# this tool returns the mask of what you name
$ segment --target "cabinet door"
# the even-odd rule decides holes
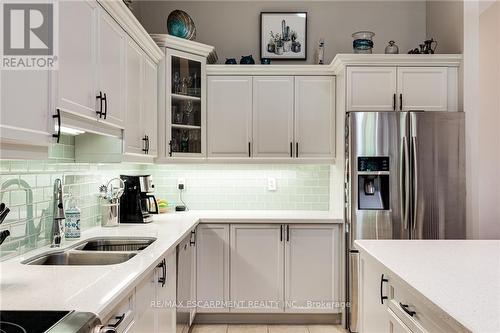
[[[295,78],[295,152],[294,156],[301,158],[334,158],[335,154],[335,78],[324,76],[301,76]]]
[[[387,319],[387,299],[382,300],[381,295],[388,296],[388,291],[387,282],[381,281],[382,278],[389,280],[389,277],[385,271],[384,267],[376,262],[373,259],[360,255],[359,278],[359,282],[360,332],[387,332],[388,328]]]
[[[158,155],[158,121],[157,123],[158,115],[158,74],[157,65],[144,54],[143,53],[144,65],[143,94],[143,116],[142,123],[144,127],[143,131],[149,138],[148,156],[155,157]]]
[[[400,67],[397,74],[398,80],[398,87],[399,109],[405,111],[414,110],[437,111],[447,111],[448,107],[448,69],[445,67]]]
[[[222,303],[229,301],[229,224],[200,224],[197,229],[197,243],[196,247],[197,255],[197,275],[196,279],[197,285],[197,300],[201,302],[200,304],[207,304],[207,306],[197,308],[197,312],[227,312],[230,310],[224,307]],[[216,301],[215,308],[210,306],[209,301]]]
[[[136,288],[136,317],[134,325],[131,328],[131,332],[139,333],[150,332],[155,332],[156,328],[155,312],[156,312],[155,308],[151,306],[151,301],[156,299],[157,270],[153,269]]]
[[[97,41],[96,42],[97,2],[93,1],[59,1],[59,59],[58,82],[58,98],[57,107],[67,111],[96,119],[96,99],[95,88],[96,66],[95,54]]]
[[[106,95],[107,107],[104,106],[106,116],[99,118],[102,121],[123,128],[125,116],[125,61],[126,34],[122,29],[104,9],[99,8],[97,58],[97,77],[98,81],[97,85],[96,96],[100,92]]]
[[[347,67],[347,111],[391,111],[395,110],[396,106],[395,96],[396,92],[396,67]]]
[[[230,228],[230,298],[236,308],[231,308],[231,312],[282,312],[284,261],[284,248],[282,234],[282,226],[275,224],[255,224],[251,225],[241,224],[232,224]],[[261,302],[256,305],[253,301]]]
[[[144,69],[143,64],[143,52],[133,40],[129,39],[127,44],[126,63],[127,88],[126,99],[127,103],[126,114],[126,119],[124,135],[124,145],[126,153],[137,154],[144,154],[143,150],[144,146],[143,136],[144,136],[143,130],[142,117],[143,111],[142,107],[143,93],[143,82],[142,78]]]
[[[334,305],[338,301],[339,275],[337,270],[340,266],[339,239],[337,226],[332,225],[286,225],[285,260],[285,312],[292,312],[334,313],[342,311]]]
[[[208,78],[208,94],[207,101],[208,105],[207,114],[209,126],[208,129],[208,157],[248,157],[250,153],[250,149],[252,124],[252,77],[248,76],[214,76]]]
[[[55,110],[49,111],[50,104],[49,95],[49,71],[24,70],[2,70],[0,74],[0,109],[1,113],[0,122],[0,136],[3,143],[10,142],[38,146],[49,146],[51,135],[55,128],[49,129],[49,115],[55,113]]]
[[[294,77],[253,77],[253,157],[286,158],[290,158],[292,153],[291,149],[293,138]]]
[[[387,309],[388,325],[388,332],[391,333],[413,333],[390,309]]]
[[[175,304],[176,300],[176,252],[172,251],[165,256],[165,271],[162,267],[158,267],[156,271],[157,272],[156,295],[157,305],[155,309],[157,326],[157,332],[162,333],[176,333],[176,309],[173,305]],[[164,285],[161,281],[161,278],[163,278],[165,273],[166,273]]]

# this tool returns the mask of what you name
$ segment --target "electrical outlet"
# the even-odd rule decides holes
[[[277,186],[276,179],[277,178],[271,177],[268,178],[268,183],[267,187],[268,191],[275,191],[277,190]]]
[[[186,181],[185,178],[178,178],[177,181],[177,188],[178,186],[178,189],[181,184],[184,188],[185,190],[186,186],[186,183],[185,185]]]

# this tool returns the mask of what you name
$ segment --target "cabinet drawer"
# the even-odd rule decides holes
[[[421,295],[399,280],[391,279],[389,287],[389,308],[413,333],[430,332],[434,333],[441,332],[445,333],[450,332],[469,332],[468,330],[439,308]]]
[[[129,331],[129,329],[133,324],[135,312],[134,313],[135,303],[134,298],[135,296],[133,292],[123,300],[110,314],[103,322],[103,325],[113,327],[115,327],[117,333],[124,333]]]

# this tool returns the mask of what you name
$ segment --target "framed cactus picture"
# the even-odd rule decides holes
[[[260,42],[261,58],[267,58],[279,60],[307,60],[307,47],[306,43],[307,35],[307,12],[261,12],[260,21],[261,19]]]

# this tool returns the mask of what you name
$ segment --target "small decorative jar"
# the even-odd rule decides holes
[[[255,64],[255,62],[252,56],[253,55],[248,55],[250,56],[242,56],[240,62],[240,64]]]
[[[359,54],[370,54],[372,53],[373,45],[374,45],[372,40],[375,35],[375,33],[368,31],[358,31],[360,32],[353,33],[352,36],[354,38],[353,45],[353,49],[354,53]]]
[[[393,40],[389,41],[389,45],[385,47],[385,54],[397,54],[399,53],[399,49]]]
[[[237,64],[237,62],[235,58],[226,58],[225,64]]]
[[[267,65],[271,64],[271,59],[269,58],[261,58],[261,64]]]

